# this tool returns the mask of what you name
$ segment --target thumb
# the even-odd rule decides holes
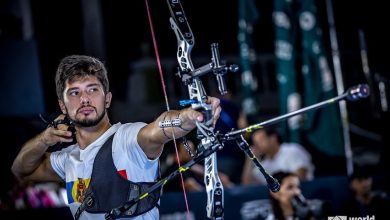
[[[199,112],[191,109],[191,111],[189,113],[189,119],[195,122],[202,122],[204,118],[202,113]]]

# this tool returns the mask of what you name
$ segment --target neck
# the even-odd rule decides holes
[[[89,127],[76,127],[76,136],[77,142],[79,145],[80,149],[84,149],[93,142],[97,139],[105,132],[111,127],[111,123],[110,123],[107,115],[105,115],[103,119],[95,126]]]

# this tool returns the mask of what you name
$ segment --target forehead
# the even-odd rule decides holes
[[[83,76],[78,76],[67,80],[65,84],[65,88],[78,87],[76,86],[84,85],[97,84],[101,85],[100,81],[98,80],[96,76],[90,75],[87,75]]]

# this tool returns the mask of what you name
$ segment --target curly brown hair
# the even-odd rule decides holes
[[[91,75],[96,77],[102,85],[106,94],[109,90],[109,82],[106,68],[102,62],[98,59],[90,56],[82,55],[72,55],[65,57],[61,60],[56,72],[55,79],[56,87],[56,91],[58,99],[63,100],[63,94],[65,87],[66,82],[69,80],[69,82]]]

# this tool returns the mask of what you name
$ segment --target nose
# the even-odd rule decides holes
[[[90,99],[88,95],[89,94],[83,93],[82,94],[80,97],[80,101],[82,105],[86,105],[90,104]]]

